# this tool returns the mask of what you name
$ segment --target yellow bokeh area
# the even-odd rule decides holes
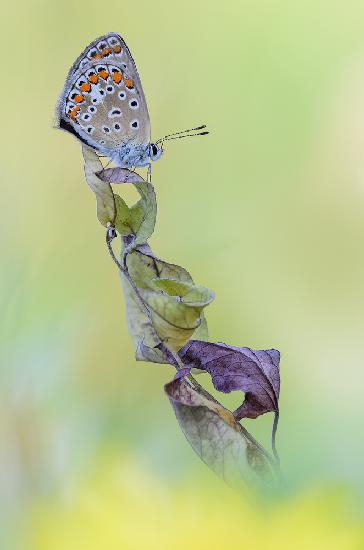
[[[363,550],[364,440],[364,343],[364,5],[356,0],[199,0],[86,1],[22,0],[3,3],[0,16],[3,62],[1,95],[0,339],[0,550],[218,549],[222,548]],[[197,283],[213,290],[217,299],[205,309],[211,340],[258,349],[277,348],[281,353],[280,421],[277,438],[284,481],[277,495],[235,495],[198,459],[183,436],[162,387],[174,374],[171,366],[136,362],[125,319],[125,306],[117,271],[106,250],[104,228],[97,222],[94,197],[84,180],[81,146],[71,135],[53,129],[54,107],[71,64],[88,43],[109,30],[120,33],[127,42],[138,66],[150,114],[153,141],[171,132],[207,123],[210,135],[165,143],[165,153],[152,168],[158,204],[157,226],[150,243],[157,256],[187,268]],[[272,418],[268,414],[243,424],[268,450]],[[231,409],[241,405],[242,394],[222,395],[222,402]],[[132,189],[117,188],[129,202],[138,198]],[[199,380],[211,388],[203,374]]]
[[[248,493],[243,497],[222,486],[213,488],[202,484],[195,480],[166,487],[131,457],[117,462],[110,457],[98,465],[97,472],[64,498],[62,502],[36,503],[30,518],[30,529],[24,528],[24,536],[29,548],[40,550],[98,550],[103,547],[112,550],[121,548],[158,550],[194,548],[204,550],[227,548],[265,548],[289,550],[293,548],[311,550],[326,548],[331,550],[360,549],[364,543],[364,534],[359,515],[349,512],[350,503],[345,490],[341,487],[311,490],[272,506],[259,502]]]

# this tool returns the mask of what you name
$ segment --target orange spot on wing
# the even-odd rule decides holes
[[[111,49],[108,47],[107,47],[103,49],[101,53],[102,57],[108,56],[111,53]]]
[[[88,82],[84,82],[86,83],[82,83],[79,87],[82,92],[90,92],[91,88],[91,84]]]
[[[121,46],[119,45],[117,45],[113,47],[114,54],[115,53],[120,53],[121,51]]]
[[[103,69],[99,70],[98,71],[98,75],[105,80],[107,80],[107,79],[109,75],[107,70]]]
[[[116,71],[112,73],[112,78],[115,83],[118,84],[121,82],[123,77],[121,72],[117,71],[116,73]]]
[[[98,81],[98,75],[97,77],[96,73],[92,73],[94,74],[90,74],[88,77],[89,82],[96,84]]]
[[[125,79],[125,86],[129,89],[130,89],[134,88],[134,84],[132,79]]]
[[[74,97],[73,96],[73,101],[76,103],[82,103],[84,100],[85,99],[83,95],[81,94],[79,94]]]
[[[94,60],[102,59],[101,58],[101,54],[96,52],[92,53],[94,54],[91,54],[91,58]]]
[[[79,113],[80,109],[80,107],[76,105],[69,109],[69,110],[67,114],[71,119],[75,120]]]

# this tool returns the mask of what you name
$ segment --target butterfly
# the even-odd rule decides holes
[[[205,128],[205,125],[167,135],[155,142],[151,141],[150,121],[146,102],[138,72],[132,56],[124,40],[116,33],[111,32],[92,41],[72,65],[67,77],[56,107],[56,117],[55,126],[72,134],[82,142],[91,147],[99,154],[107,157],[118,166],[128,169],[150,166],[152,161],[158,160],[163,152],[163,142],[172,139],[177,139],[193,135],[203,135],[209,132],[189,133]]]

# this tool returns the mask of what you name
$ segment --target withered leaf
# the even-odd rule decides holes
[[[85,161],[85,173],[87,182],[96,195],[98,220],[105,226],[109,223],[113,224],[118,232],[123,236],[132,234],[133,238],[129,241],[127,253],[147,241],[154,231],[157,211],[156,197],[153,186],[142,178],[138,173],[122,168],[108,168],[104,169],[96,153],[89,146],[83,146],[83,153]],[[120,196],[114,195],[110,183],[117,184],[133,184],[141,197],[137,203],[130,207],[126,203]]]
[[[89,186],[94,193],[96,198],[97,208],[97,215],[98,219],[102,225],[106,226],[114,223],[116,215],[116,209],[113,191],[109,183],[102,181],[97,175],[102,169],[102,165],[97,155],[92,148],[83,144],[82,148],[84,160],[84,167],[86,180]]]
[[[204,370],[210,374],[214,387],[219,391],[226,393],[239,389],[245,393],[245,399],[243,403],[234,413],[235,418],[239,420],[245,417],[254,418],[268,412],[278,411],[278,403],[280,386],[279,369],[280,353],[276,350],[253,350],[249,348],[231,346],[221,343],[214,343],[192,340],[180,352],[180,356],[186,367]]]
[[[165,391],[174,409],[179,424],[183,432],[193,449],[208,466],[226,482],[235,488],[243,488],[248,484],[255,484],[263,481],[264,485],[272,485],[275,480],[270,460],[267,454],[235,419],[232,413],[217,402],[200,393],[187,382],[183,378],[189,369],[183,369],[177,373],[175,379],[165,385]]]
[[[97,175],[100,178],[105,182],[117,184],[133,184],[141,198],[137,203],[130,207],[125,202],[120,196],[116,200],[116,207],[117,211],[115,225],[116,230],[122,235],[132,235],[134,238],[129,241],[126,253],[131,251],[148,240],[154,230],[157,211],[157,203],[154,189],[151,183],[146,182],[140,175],[123,168],[109,168],[100,170]]]
[[[114,194],[116,209],[116,216],[114,224],[116,231],[122,236],[134,235],[137,231],[138,223],[136,223],[130,207],[127,204],[121,196]]]
[[[137,173],[124,168],[116,167],[114,168],[108,168],[100,170],[97,175],[102,181],[115,184],[122,183],[140,183],[146,181]]]
[[[188,341],[203,321],[203,309],[214,299],[214,293],[204,287],[194,284],[183,269],[178,270],[177,266],[163,262],[153,256],[151,250],[144,245],[142,250],[148,254],[142,253],[138,249],[133,251],[126,256],[126,263],[129,275],[137,289],[138,293],[148,309],[149,314],[148,323],[134,322],[133,318],[136,314],[136,307],[140,310],[140,299],[130,294],[131,288],[130,283],[122,273],[124,289],[128,291],[127,300],[127,312],[129,327],[134,334],[134,343],[138,349],[140,340],[144,335],[144,345],[151,347],[148,342],[151,329],[153,329],[158,338],[174,351],[180,350]],[[160,276],[173,273],[178,274],[188,282]],[[130,304],[132,297],[134,304]],[[145,330],[149,334],[144,334]]]

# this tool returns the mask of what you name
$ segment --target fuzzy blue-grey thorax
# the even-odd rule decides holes
[[[154,144],[142,145],[137,145],[130,143],[128,144],[124,144],[112,151],[99,151],[109,157],[118,166],[123,168],[144,167],[151,163],[151,162],[159,159],[163,151]]]

